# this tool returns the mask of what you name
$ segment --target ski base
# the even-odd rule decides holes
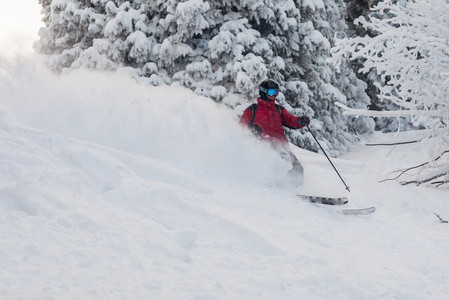
[[[374,207],[367,207],[369,208],[351,209],[343,209],[342,212],[343,214],[348,215],[366,215],[374,213],[376,210],[376,208]]]
[[[303,195],[297,194],[297,196],[308,201],[312,203],[322,204],[329,205],[343,205],[347,203],[348,203],[348,199],[345,197],[325,197],[315,196]]]

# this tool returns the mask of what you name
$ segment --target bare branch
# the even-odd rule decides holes
[[[414,140],[410,141],[401,142],[393,143],[377,143],[369,144],[365,144],[365,146],[395,146],[399,145],[410,144],[420,142],[420,140]]]
[[[399,179],[400,177],[411,170],[421,168],[431,163],[430,161],[402,170],[398,170],[394,172],[400,172],[400,174],[394,178],[386,179],[379,181],[380,182],[395,180]],[[411,183],[415,183],[419,185],[433,180],[435,179],[449,174],[448,172],[444,172],[442,173],[423,180],[418,180],[402,182],[401,184],[406,185]],[[442,158],[442,156],[448,153],[449,153],[449,150],[447,150],[443,152],[437,157],[432,161],[433,162],[437,161]],[[444,184],[444,183],[445,182],[441,183]]]

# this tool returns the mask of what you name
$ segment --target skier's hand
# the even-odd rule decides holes
[[[308,126],[310,123],[310,118],[307,116],[306,115],[299,117],[298,120],[299,125],[305,127],[303,126]]]

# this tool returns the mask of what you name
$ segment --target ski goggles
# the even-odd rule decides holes
[[[259,90],[265,93],[270,96],[278,96],[279,92],[279,90],[275,89],[266,89],[262,87],[259,87]]]

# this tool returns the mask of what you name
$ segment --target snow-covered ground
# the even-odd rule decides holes
[[[279,181],[286,175],[289,166],[268,147],[256,141],[237,124],[237,118],[233,112],[178,86],[156,88],[139,85],[122,74],[106,74],[80,71],[61,77],[49,73],[34,56],[27,54],[13,59],[10,53],[0,56],[0,299],[394,299],[447,299],[449,295],[449,224],[440,223],[434,212],[449,220],[448,190],[400,185],[393,181],[378,183],[392,176],[390,172],[422,162],[422,144],[373,147],[359,145],[355,151],[333,161],[352,191],[348,193],[324,156],[291,147],[306,169],[304,187],[297,190],[280,186]],[[341,208],[310,204],[296,197],[295,193],[349,197],[348,208],[375,206],[378,210],[372,215],[354,217],[341,214]],[[372,136],[373,142],[414,139],[413,133]]]
[[[440,223],[434,212],[449,220],[448,191],[422,187],[401,186],[394,182],[378,183],[391,171],[420,162],[419,144],[375,147],[359,146],[357,150],[333,161],[351,188],[348,193],[324,156],[299,149],[293,149],[305,167],[305,186],[299,190],[278,186],[289,167],[267,146],[256,141],[238,125],[234,113],[179,86],[151,88],[142,86],[119,74],[103,74],[80,71],[63,77],[52,75],[34,58],[28,56],[19,60],[2,60],[0,79],[1,106],[0,117],[0,299],[447,299],[449,292],[449,225]],[[346,216],[340,213],[341,208],[309,204],[295,197],[295,192],[333,196],[349,196],[349,207],[377,206],[377,212],[368,216]],[[412,138],[405,136],[376,134],[372,139],[379,141]]]

